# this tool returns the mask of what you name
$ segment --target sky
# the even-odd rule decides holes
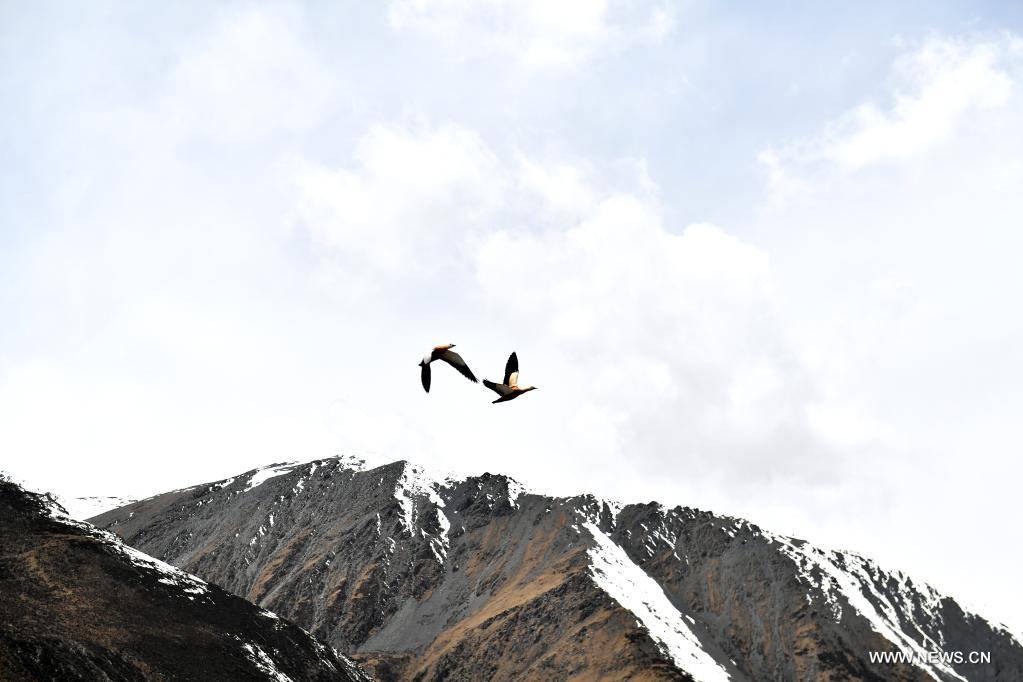
[[[930,583],[985,616],[1023,632],[1019,495],[1023,402],[1023,5],[1013,2],[821,3],[393,0],[379,3],[0,3],[0,468],[33,486],[66,495],[148,495],[287,460],[356,453],[377,464],[406,458],[437,472],[505,472],[540,492],[683,504],[735,516],[829,547],[851,549]],[[522,381],[540,390],[496,407],[489,392],[438,366],[429,396],[421,390],[417,363],[433,345],[454,343],[478,376],[499,379],[509,352],[518,352]]]

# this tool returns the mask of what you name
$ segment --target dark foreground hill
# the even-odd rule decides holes
[[[71,519],[50,497],[31,493],[11,482],[0,480],[0,680],[277,680],[355,681],[367,679],[351,661],[312,638],[305,631],[238,597],[122,544],[114,535]]]
[[[218,482],[163,494],[98,516],[93,521],[121,535],[129,544],[221,585],[293,621],[369,666],[383,680],[926,680],[1023,681],[1023,647],[1008,631],[968,612],[927,585],[854,554],[820,549],[801,541],[767,532],[752,523],[683,507],[670,509],[654,503],[621,506],[590,496],[556,498],[528,493],[508,477],[487,474],[462,480],[433,480],[405,461],[367,470],[356,461],[335,458],[299,465],[276,465]],[[903,657],[902,661],[874,661],[871,653]],[[989,658],[971,663],[971,651]]]

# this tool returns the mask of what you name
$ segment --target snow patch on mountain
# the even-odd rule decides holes
[[[509,477],[507,480],[507,486],[508,490],[509,502],[513,508],[517,507],[516,502],[520,496],[527,493],[527,489],[518,481]]]
[[[867,621],[871,628],[916,662],[919,667],[936,680],[940,680],[939,671],[943,674],[967,682],[954,669],[939,660],[930,661],[928,651],[902,630],[897,612],[892,604],[873,587],[873,580],[862,558],[829,550],[823,550],[787,537],[764,532],[764,536],[780,545],[782,553],[794,561],[800,572],[800,578],[822,595],[838,622],[841,618],[841,608],[837,597],[842,596],[855,611]],[[937,650],[941,643],[934,642],[921,631],[921,635]],[[881,607],[877,607],[868,597],[868,593]],[[807,594],[808,602],[813,600],[812,591]],[[814,577],[815,571],[820,578]]]
[[[435,536],[420,528],[419,533],[426,538],[435,557],[441,565],[445,562],[450,545],[448,534],[450,523],[444,511],[445,503],[438,493],[439,483],[434,480],[420,467],[404,462],[402,466],[402,471],[395,484],[394,496],[401,510],[401,521],[405,529],[414,535],[417,519],[416,497],[424,497],[435,507],[440,533]]]
[[[268,675],[269,679],[275,682],[293,682],[292,679],[279,670],[274,662],[258,645],[249,643],[244,643],[242,647],[246,652],[247,656],[256,666],[262,672]]]
[[[160,583],[178,587],[185,593],[195,595],[205,595],[209,593],[208,583],[195,576],[185,572],[164,562],[154,558],[116,540],[114,547],[134,564],[139,567],[155,571],[161,574]]]
[[[287,473],[300,465],[295,463],[281,463],[283,464],[272,465],[258,469],[255,472],[249,479],[247,486],[243,492],[248,492],[258,487],[268,480]]]
[[[310,478],[320,466],[325,466],[333,460],[337,469],[356,471],[364,471],[366,467],[366,460],[352,455],[343,454],[327,458],[296,460],[271,464],[257,469],[248,480],[247,487],[241,492],[247,492],[261,485],[272,478],[286,474],[305,465],[310,465],[308,474]],[[303,478],[297,482],[293,491],[297,494],[303,490],[305,479]]]
[[[332,457],[337,468],[350,470],[356,472],[366,471],[368,467],[366,459],[353,454],[343,454]]]
[[[612,498],[604,497],[600,498],[600,502],[607,507],[609,512],[613,519],[616,519],[624,507],[625,505],[620,500]]]
[[[682,615],[669,600],[660,585],[629,558],[626,552],[592,522],[587,521],[582,524],[594,538],[597,546],[587,551],[591,561],[591,575],[598,586],[622,606],[633,613],[657,644],[679,667],[701,682],[717,682],[731,679],[728,672],[708,653],[703,649],[697,637],[685,622]]]

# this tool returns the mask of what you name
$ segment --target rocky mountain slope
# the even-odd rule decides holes
[[[382,680],[569,679],[698,680],[1023,680],[1023,647],[1008,631],[960,608],[955,601],[899,572],[890,572],[855,554],[823,550],[736,519],[684,507],[669,509],[655,503],[620,506],[591,496],[556,498],[529,493],[508,477],[487,474],[462,480],[435,481],[406,461],[371,469],[352,459],[335,458],[297,465],[275,465],[221,481],[159,495],[101,515],[92,520],[122,536],[127,543],[228,589],[291,620],[365,664]],[[903,662],[874,662],[870,651],[909,657]],[[987,653],[987,662],[971,663],[968,652]]]
[[[0,680],[277,680],[355,681],[369,679],[349,660],[277,616],[219,588],[125,546],[112,534],[73,520],[50,497],[31,493],[11,482],[0,481]]]

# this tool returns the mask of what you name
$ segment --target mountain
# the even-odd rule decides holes
[[[568,679],[697,680],[1023,680],[1023,647],[1011,633],[962,608],[927,585],[852,553],[824,550],[737,519],[685,507],[667,508],[655,503],[620,505],[588,495],[561,498],[529,493],[507,476],[486,474],[461,480],[434,480],[406,461],[370,469],[347,457],[305,463],[273,465],[221,481],[166,493],[93,518],[135,547],[218,584],[289,619],[352,656],[382,680]],[[871,654],[908,657],[902,662],[872,660]],[[990,658],[981,664],[969,661],[971,651]]]
[[[114,535],[70,518],[52,497],[31,493],[11,481],[0,481],[0,680],[304,680],[353,682],[368,679],[355,664],[295,626],[237,596],[124,545]]]

